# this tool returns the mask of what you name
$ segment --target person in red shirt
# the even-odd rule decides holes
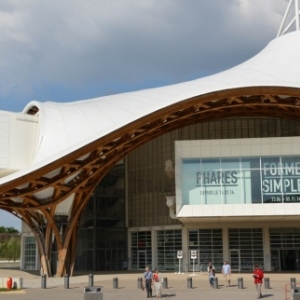
[[[154,274],[153,272],[152,283],[154,284],[156,291],[156,296],[157,298],[161,298],[162,296],[162,287],[163,279],[160,273],[159,272],[159,271],[156,267]]]
[[[262,284],[263,280],[264,274],[262,269],[260,269],[259,265],[256,264],[253,273],[254,282],[256,287],[257,293],[257,299],[258,299],[262,298],[261,289]]]

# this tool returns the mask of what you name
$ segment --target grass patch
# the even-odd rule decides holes
[[[0,292],[6,292],[11,291],[15,291],[20,290],[15,288],[10,289],[4,288],[0,288]]]

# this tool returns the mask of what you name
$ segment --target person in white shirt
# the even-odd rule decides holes
[[[230,280],[231,272],[231,268],[227,261],[224,261],[224,263],[222,267],[222,274],[224,275],[225,279],[226,280],[228,284],[227,286],[230,286]]]

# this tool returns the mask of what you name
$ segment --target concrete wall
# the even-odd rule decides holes
[[[20,261],[15,261],[17,262],[11,261],[0,261],[0,268],[3,269],[20,269]]]
[[[15,289],[22,289],[23,287],[23,278],[16,277],[12,277],[12,288]],[[0,288],[5,288],[7,287],[7,283],[8,277],[6,278],[0,278]]]

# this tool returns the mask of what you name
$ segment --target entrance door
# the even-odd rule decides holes
[[[275,271],[299,271],[300,269],[300,250],[298,249],[280,249],[276,250],[272,250],[271,253],[271,258],[272,270]]]
[[[238,249],[231,249],[233,250],[229,250],[230,258],[230,262],[229,262],[232,271],[236,271],[240,272],[241,266],[240,254],[240,250]]]
[[[138,251],[138,269],[145,269],[146,264],[147,260],[146,251]]]
[[[290,250],[280,250],[280,262],[281,270],[284,271],[299,271],[299,268],[300,250],[296,250],[292,249]]]
[[[271,265],[272,271],[279,271],[281,270],[280,257],[280,250],[272,250],[271,253]]]

